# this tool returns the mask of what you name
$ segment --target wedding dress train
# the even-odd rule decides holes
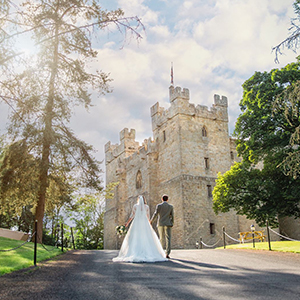
[[[143,196],[140,196],[137,204],[134,205],[133,210],[134,218],[130,227],[125,237],[120,250],[119,254],[116,258],[112,258],[114,262],[149,262],[168,261],[165,256],[165,253],[162,247],[157,235],[152,227],[149,222],[149,206],[144,204]]]

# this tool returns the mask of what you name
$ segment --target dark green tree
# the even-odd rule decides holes
[[[299,180],[294,180],[287,176],[278,168],[273,166],[281,160],[277,157],[273,157],[269,162],[270,156],[265,161],[262,170],[245,163],[237,163],[228,171],[223,174],[219,173],[213,193],[213,208],[216,213],[227,212],[231,209],[235,210],[237,214],[244,215],[249,219],[253,219],[261,226],[265,226],[267,219],[271,226],[278,226],[278,220],[282,217],[289,216],[300,217],[299,201],[300,189]]]
[[[115,25],[117,29],[125,34],[129,33],[138,38],[142,37],[137,30],[143,26],[138,18],[125,18],[122,10],[104,11],[98,3],[100,1],[84,0],[39,0],[39,1],[24,1],[14,15],[14,19],[5,16],[5,24],[12,22],[16,27],[15,32],[3,37],[6,40],[26,32],[34,39],[37,55],[33,57],[25,64],[19,65],[15,72],[6,73],[6,78],[0,81],[1,98],[13,108],[10,120],[9,133],[13,143],[19,142],[27,145],[27,152],[32,155],[38,163],[37,172],[37,186],[34,192],[37,196],[34,206],[35,210],[35,218],[38,222],[38,239],[41,243],[44,212],[47,204],[47,195],[51,177],[54,184],[58,180],[67,184],[65,191],[69,190],[69,186],[84,188],[88,191],[101,190],[100,165],[92,155],[93,148],[77,138],[67,125],[70,119],[73,105],[82,105],[89,109],[91,105],[91,89],[102,93],[109,92],[109,78],[107,74],[98,69],[94,74],[88,71],[88,63],[97,56],[97,52],[93,49],[92,42],[99,30],[103,30],[110,25]]]
[[[300,62],[299,61],[289,64],[285,67],[281,69],[275,69],[265,73],[257,72],[243,84],[243,98],[240,103],[241,113],[237,120],[234,133],[237,139],[237,150],[239,155],[247,162],[256,163],[263,160],[267,156],[279,151],[286,151],[285,147],[289,145],[292,133],[296,124],[289,124],[282,110],[274,110],[274,104],[283,101],[286,88],[300,80]]]
[[[280,95],[274,104],[274,114],[283,114],[290,127],[291,133],[290,141],[288,146],[285,147],[289,149],[288,154],[281,164],[284,169],[285,174],[292,176],[296,179],[300,173],[300,81],[296,81],[287,87],[283,93],[283,95]]]
[[[233,166],[230,171],[218,177],[217,184],[213,192],[215,212],[225,212],[232,208],[240,214],[244,214],[262,224],[268,219],[275,225],[278,217],[287,216],[299,217],[300,183],[299,179],[287,175],[282,164],[289,155],[295,151],[289,144],[295,130],[299,125],[300,120],[294,117],[292,123],[287,119],[283,107],[286,100],[286,91],[300,80],[300,64],[298,60],[281,69],[276,69],[263,73],[257,72],[243,84],[243,98],[240,103],[242,113],[238,118],[234,133],[237,139],[237,151],[243,162]]]

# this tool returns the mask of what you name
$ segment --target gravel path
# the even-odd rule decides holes
[[[204,249],[200,250],[172,250],[170,261],[159,263],[113,263],[111,259],[117,255],[117,251],[71,251],[52,260],[38,265],[38,267],[15,272],[0,277],[0,300],[68,299],[73,300],[106,299],[189,299],[214,299],[218,300],[245,299],[249,300],[253,299],[276,300],[286,299],[295,300],[300,299],[300,255],[274,252],[262,251],[220,249],[216,250]]]

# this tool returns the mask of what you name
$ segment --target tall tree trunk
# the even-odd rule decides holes
[[[43,226],[43,222],[46,200],[46,195],[48,184],[48,178],[51,144],[53,143],[52,126],[54,102],[55,92],[55,84],[58,68],[58,54],[59,42],[58,38],[59,28],[58,21],[56,24],[54,39],[55,38],[53,57],[53,60],[51,70],[51,74],[49,83],[48,98],[45,110],[45,126],[43,134],[42,157],[41,162],[39,179],[40,181],[40,186],[38,196],[38,205],[37,203],[35,218],[38,222],[37,227],[37,239],[38,243],[42,243]]]

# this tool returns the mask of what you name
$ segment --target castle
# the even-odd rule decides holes
[[[224,225],[228,234],[236,238],[239,231],[248,231],[252,222],[232,211],[216,215],[212,209],[212,192],[218,172],[223,173],[230,169],[231,165],[238,160],[234,140],[229,136],[228,127],[228,102],[225,96],[214,95],[214,102],[211,108],[205,106],[190,104],[189,90],[178,87],[170,86],[169,91],[170,107],[166,110],[157,103],[151,107],[153,138],[145,139],[141,146],[135,139],[135,130],[123,129],[120,133],[120,144],[113,145],[109,141],[105,146],[106,176],[106,183],[118,182],[113,199],[106,199],[106,210],[104,220],[104,249],[119,249],[122,240],[116,236],[115,226],[124,224],[130,215],[133,206],[139,194],[145,195],[152,215],[163,194],[168,194],[170,203],[174,206],[175,216],[175,222],[172,233],[172,248],[195,248],[195,243],[202,237],[204,243],[221,245],[220,237]]]

